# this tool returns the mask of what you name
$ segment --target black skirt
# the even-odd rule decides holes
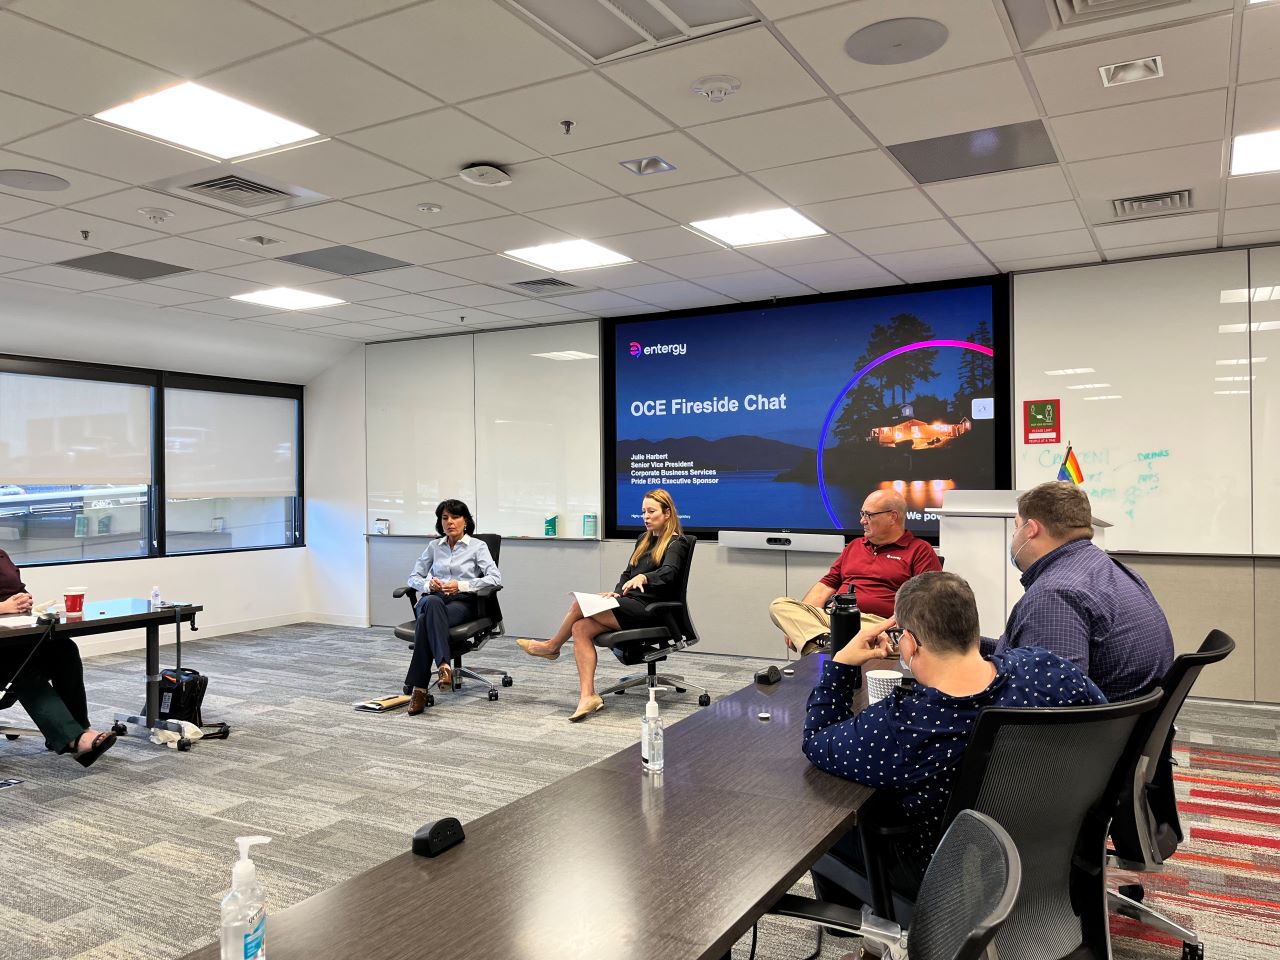
[[[635,629],[657,625],[659,621],[647,611],[647,604],[636,596],[627,595],[617,597],[619,606],[613,612],[622,630]]]

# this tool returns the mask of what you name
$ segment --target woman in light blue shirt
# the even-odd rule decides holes
[[[438,684],[441,689],[452,689],[453,674],[450,659],[449,628],[475,618],[477,610],[476,592],[487,586],[501,586],[501,575],[484,541],[474,538],[475,522],[466,504],[456,499],[445,499],[436,508],[436,529],[441,538],[431,541],[416,563],[407,585],[420,593],[416,611],[414,650],[405,683],[412,689],[408,713],[415,716],[424,710],[434,662],[438,667]]]

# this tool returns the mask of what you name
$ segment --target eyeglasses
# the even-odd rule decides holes
[[[865,521],[873,517],[880,515],[895,512],[891,509],[879,511],[869,512],[864,510],[860,511],[859,516],[862,521]]]

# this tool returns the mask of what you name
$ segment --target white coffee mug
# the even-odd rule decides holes
[[[900,685],[903,679],[902,675],[898,670],[877,669],[868,671],[865,674],[868,692],[868,704],[874,704],[888,696],[894,688]]]

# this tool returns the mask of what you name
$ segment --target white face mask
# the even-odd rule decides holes
[[[1014,568],[1020,572],[1023,572],[1017,562],[1017,558],[1022,551],[1028,544],[1030,540],[1024,540],[1024,543],[1014,551],[1012,540],[1009,549],[1009,559]],[[1016,540],[1017,533],[1015,530],[1014,540]]]

